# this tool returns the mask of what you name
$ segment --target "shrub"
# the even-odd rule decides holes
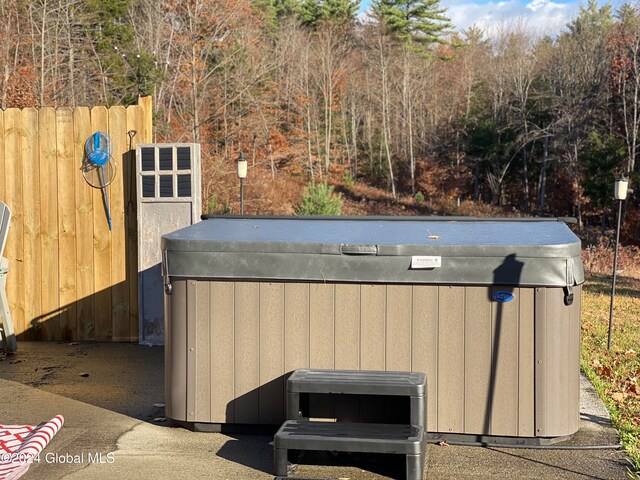
[[[418,191],[415,195],[415,199],[417,203],[424,203],[425,199],[425,198],[424,194],[420,191]]]
[[[353,176],[350,170],[346,169],[348,170],[345,170],[341,178],[342,184],[343,182],[344,187],[350,190],[354,188],[355,182]]]
[[[300,203],[296,206],[295,211],[297,215],[319,215],[334,216],[341,215],[343,206],[342,195],[334,193],[334,187],[323,183],[317,184],[308,184],[306,187]]]
[[[218,197],[214,192],[209,198],[207,204],[207,213],[211,213],[217,211],[219,207],[219,201]]]

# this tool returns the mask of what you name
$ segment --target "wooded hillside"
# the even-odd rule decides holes
[[[603,230],[613,225],[613,181],[625,172],[637,188],[640,121],[640,11],[626,4],[615,10],[589,1],[563,31],[552,37],[541,37],[523,25],[511,24],[490,34],[474,28],[458,33],[436,0],[374,0],[369,17],[358,17],[356,0],[3,0],[0,6],[0,107],[59,106],[131,104],[140,95],[154,96],[156,141],[193,141],[203,143],[203,195],[206,211],[238,212],[238,198],[235,160],[242,151],[250,162],[245,199],[248,213],[293,213],[306,183],[327,181],[345,194],[348,213],[508,212],[577,216],[583,226]],[[637,192],[626,204],[623,241],[640,244],[640,212]]]

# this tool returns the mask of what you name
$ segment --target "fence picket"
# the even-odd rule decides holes
[[[93,189],[84,179],[80,171],[84,160],[84,148],[87,138],[91,135],[90,112],[87,107],[79,107],[74,110],[74,178],[76,185],[76,238],[77,242],[76,261],[77,292],[79,300],[77,304],[76,317],[77,339],[82,340],[92,340],[95,335],[95,308],[93,294],[95,290],[94,284],[93,217],[94,213],[93,196]]]
[[[114,341],[129,341],[129,286],[127,282],[127,271],[126,229],[124,211],[124,192],[123,157],[126,151],[128,142],[126,123],[126,112],[124,107],[112,107],[109,111],[109,133],[113,143],[113,160],[116,164],[117,175],[110,188],[111,214],[113,223],[112,240],[111,274],[112,288],[112,303],[111,310]]]
[[[59,320],[60,297],[59,292],[59,246],[58,223],[58,186],[56,132],[56,111],[52,108],[42,108],[39,112],[39,126],[38,130],[39,154],[40,202],[41,206],[40,219],[40,238],[42,257],[41,273],[42,277],[42,311],[32,326],[31,337],[52,340],[60,339]]]
[[[21,138],[24,133],[21,122],[21,110],[12,108],[6,110],[4,116],[5,154],[5,171],[6,177],[4,194],[6,203],[12,211],[11,225],[4,255],[10,260],[10,272],[7,281],[7,293],[8,301],[16,331],[24,331],[26,327],[24,297],[24,268],[23,209],[22,180],[23,162],[21,146]]]
[[[59,108],[56,112],[57,175],[58,187],[58,216],[59,236],[60,320],[60,339],[66,341],[75,340],[77,336],[76,311],[76,303],[78,299],[76,277],[76,236],[75,175],[79,173],[74,165],[73,144],[73,111],[68,108]]]
[[[38,111],[32,107],[22,110],[21,122],[23,134],[21,138],[21,151],[23,158],[23,184],[24,232],[24,259],[23,263],[24,275],[24,286],[20,301],[24,302],[25,310],[25,318],[28,322],[39,315],[42,309],[42,273],[40,268],[34,268],[42,264],[40,237],[40,188],[39,165],[38,120]]]

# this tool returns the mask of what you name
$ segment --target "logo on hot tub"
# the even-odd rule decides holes
[[[506,291],[499,291],[495,292],[491,295],[492,299],[498,302],[502,303],[506,303],[511,301],[514,300],[515,296],[514,294]]]

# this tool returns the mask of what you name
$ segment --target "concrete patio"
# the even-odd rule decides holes
[[[59,414],[65,416],[65,424],[43,453],[39,463],[34,464],[23,478],[49,480],[134,478],[139,479],[273,479],[271,437],[267,435],[230,435],[211,433],[195,433],[175,425],[163,417],[163,348],[130,344],[104,343],[85,343],[21,342],[17,353],[0,361],[0,422],[7,424],[37,424]],[[610,424],[606,410],[588,382],[583,378],[581,385],[581,414],[580,431],[566,444],[579,449],[515,449],[428,445],[426,479],[500,478],[566,478],[627,479],[627,465],[623,451],[610,449],[584,449],[589,446],[618,444],[618,437]],[[306,458],[318,465],[300,465],[295,470],[295,477],[333,479],[369,479],[398,478],[402,473],[401,462],[363,456],[345,459],[329,457]],[[321,465],[328,460],[340,462],[340,466]]]

